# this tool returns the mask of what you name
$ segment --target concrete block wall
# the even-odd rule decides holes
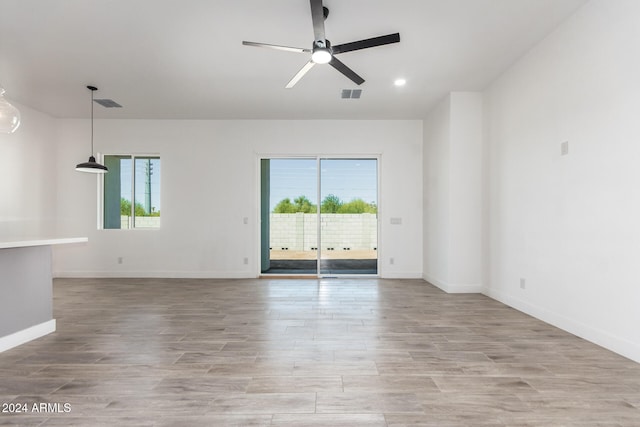
[[[142,217],[140,216],[135,218],[136,224],[136,228],[160,228],[160,217]],[[133,222],[131,216],[121,216],[121,229],[127,229],[132,228]]]
[[[362,214],[320,214],[321,228],[322,249],[345,250],[370,250],[377,249],[377,215],[366,213]],[[317,214],[310,214],[297,213],[293,214],[270,214],[270,247],[275,250],[281,250],[285,248],[294,251],[311,250],[318,248],[317,235]]]

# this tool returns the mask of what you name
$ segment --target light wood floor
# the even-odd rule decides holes
[[[426,426],[640,426],[640,365],[518,312],[481,295],[448,295],[422,281],[365,279],[337,280],[262,280],[66,279],[54,281],[54,309],[58,332],[0,354],[0,403],[49,403],[69,404],[71,413],[0,414],[0,425],[93,426]]]

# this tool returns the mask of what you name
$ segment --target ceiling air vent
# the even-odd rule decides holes
[[[109,108],[122,108],[122,105],[121,105],[110,99],[95,99],[94,101],[104,107]]]
[[[359,99],[361,96],[362,90],[360,89],[353,89],[355,90],[347,89],[343,89],[342,91],[341,98],[344,99]]]

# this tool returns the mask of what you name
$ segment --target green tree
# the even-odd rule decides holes
[[[374,202],[368,203],[358,197],[347,203],[343,203],[337,196],[330,194],[325,197],[321,204],[321,213],[355,214],[366,213],[377,214],[377,207]],[[273,208],[273,213],[317,213],[317,206],[312,203],[306,196],[302,195],[294,199],[293,203],[288,197],[282,200]]]
[[[359,198],[356,198],[347,203],[342,204],[337,213],[344,214],[351,214],[370,213],[377,214],[377,206],[373,203],[368,203],[363,200]]]
[[[294,199],[293,204],[289,198],[286,198],[280,201],[273,209],[273,213],[315,213],[317,208],[316,205],[312,204],[306,196],[302,195]]]
[[[337,213],[340,208],[343,204],[343,203],[336,195],[330,194],[325,197],[321,203],[321,213]]]
[[[121,197],[121,204],[120,202],[121,211],[121,215],[127,216],[131,216],[131,201]],[[135,216],[150,216],[146,212],[144,208],[141,203],[135,203]],[[159,217],[159,211],[158,214]]]
[[[273,213],[294,213],[295,211],[295,207],[291,202],[290,198],[286,198],[282,200],[273,208]]]
[[[294,204],[296,209],[295,212],[310,213],[316,213],[317,209],[316,205],[313,205],[307,197],[302,195],[294,199]]]

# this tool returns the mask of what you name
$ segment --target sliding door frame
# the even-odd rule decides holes
[[[283,277],[284,275],[278,274],[262,273],[262,265],[263,247],[269,247],[269,242],[264,242],[262,231],[263,214],[262,197],[262,161],[274,159],[304,159],[309,160],[316,159],[316,190],[317,208],[316,215],[318,216],[317,229],[318,248],[316,258],[316,273],[302,275],[311,278],[349,277],[360,278],[380,278],[382,236],[381,235],[381,207],[383,203],[381,199],[381,166],[382,156],[378,154],[291,154],[256,153],[256,172],[257,182],[255,187],[257,191],[256,197],[257,205],[256,211],[258,220],[256,254],[257,263],[255,263],[257,277]],[[377,199],[376,234],[377,243],[376,258],[376,274],[322,274],[320,266],[321,258],[321,222],[320,218],[321,176],[320,164],[322,159],[349,160],[361,159],[366,160],[376,160],[376,195]],[[290,275],[295,278],[300,275]]]

